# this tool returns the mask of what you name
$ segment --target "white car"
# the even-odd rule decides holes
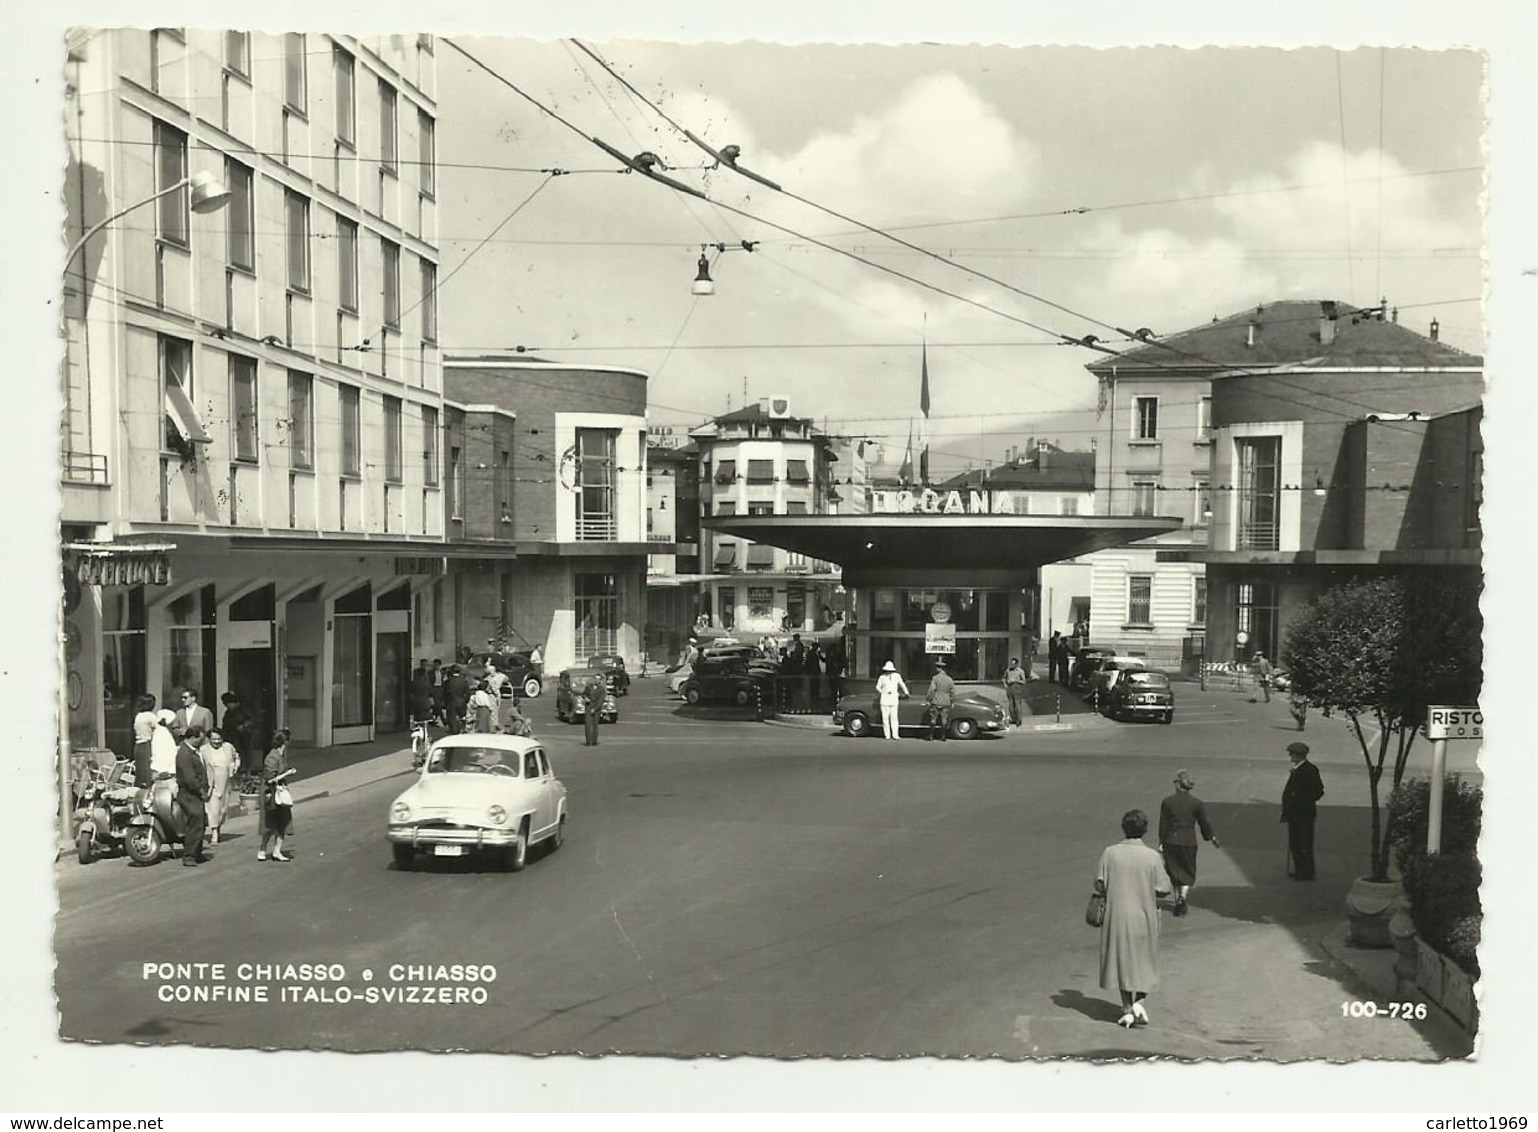
[[[388,834],[397,870],[411,870],[419,852],[438,857],[459,857],[478,853],[495,854],[510,871],[524,869],[530,846],[547,841],[552,851],[562,844],[567,816],[567,790],[550,768],[547,754],[539,740],[506,734],[463,734],[444,737],[433,745],[416,782],[396,798],[389,809]]]

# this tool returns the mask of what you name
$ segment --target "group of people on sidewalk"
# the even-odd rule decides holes
[[[1160,802],[1157,851],[1143,842],[1150,820],[1142,809],[1129,810],[1121,819],[1123,840],[1106,848],[1100,858],[1093,890],[1104,902],[1100,928],[1099,986],[1119,991],[1122,1012],[1117,1024],[1127,1028],[1149,1024],[1145,1000],[1159,983],[1160,900],[1172,896],[1171,911],[1177,918],[1187,914],[1189,895],[1195,884],[1197,852],[1201,839],[1221,847],[1202,800],[1195,794],[1196,778],[1183,768],[1174,775],[1174,791]],[[1317,768],[1308,759],[1309,747],[1296,741],[1286,748],[1292,766],[1282,798],[1281,821],[1287,824],[1291,875],[1306,882],[1315,878],[1313,843],[1316,806],[1325,791]]]
[[[410,693],[411,715],[414,722],[435,724],[452,734],[465,732],[529,734],[529,725],[517,706],[516,686],[490,657],[485,661],[483,676],[472,683],[459,663],[443,667],[440,661],[422,658],[412,674]]]
[[[138,786],[151,787],[158,781],[174,780],[175,800],[185,815],[182,864],[192,867],[209,859],[206,847],[218,844],[230,808],[230,793],[240,773],[258,774],[262,782],[262,846],[257,859],[288,861],[282,847],[291,819],[290,806],[281,800],[286,788],[280,789],[289,771],[286,752],[289,732],[277,730],[264,757],[256,753],[256,721],[235,693],[227,691],[220,699],[224,709],[222,726],[216,725],[212,710],[199,702],[199,689],[189,685],[177,692],[178,709],[156,709],[156,698],[147,692],[138,696],[134,721],[134,779]]]

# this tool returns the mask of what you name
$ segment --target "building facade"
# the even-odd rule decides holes
[[[412,596],[421,581],[397,565],[444,537],[437,454],[442,396],[438,345],[434,45],[429,36],[377,38],[163,28],[80,33],[68,54],[66,334],[62,463],[69,739],[129,753],[134,697],[146,691],[170,707],[181,689],[195,686],[206,704],[233,689],[258,718],[258,744],[277,726],[289,727],[299,744],[354,741],[404,726]]]
[[[650,427],[647,466],[647,541],[662,551],[648,555],[645,647],[648,660],[666,664],[678,658],[699,613],[701,584],[699,547],[700,537],[699,449],[683,432],[663,426]]]
[[[618,367],[565,365],[517,355],[449,355],[444,364],[447,410],[455,415],[444,453],[447,586],[457,639],[469,648],[540,646],[549,673],[603,654],[618,653],[637,671],[643,658],[648,553],[657,545],[646,539],[646,374]]]
[[[1480,521],[1482,360],[1390,324],[1346,322],[1336,330],[1337,341],[1354,345],[1355,366],[1322,363],[1226,377],[1214,381],[1212,482],[1216,485],[1210,547],[1200,555],[1208,577],[1210,653],[1213,660],[1247,661],[1258,651],[1278,659],[1292,618],[1325,588],[1355,578],[1413,572],[1476,582],[1480,575]]]
[[[839,448],[808,418],[794,416],[786,398],[766,398],[757,403],[727,414],[689,432],[699,451],[701,515],[711,517],[830,514],[845,498],[838,481],[863,477],[863,469],[839,467]],[[842,605],[839,575],[830,562],[748,538],[735,537],[707,530],[700,545],[701,566],[709,575],[701,584],[700,607],[713,628],[738,635],[814,631],[832,624],[828,614]]]

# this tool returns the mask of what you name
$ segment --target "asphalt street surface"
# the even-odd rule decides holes
[[[1284,704],[1251,705],[1236,696],[1182,704],[1176,725],[1117,725],[962,742],[886,741],[757,723],[731,710],[692,711],[666,695],[662,680],[638,680],[595,750],[581,747],[582,728],[555,723],[549,697],[533,702],[531,716],[570,795],[567,841],[516,875],[472,860],[428,861],[397,872],[384,836],[389,803],[410,781],[408,755],[384,756],[401,774],[297,806],[291,863],[257,862],[254,833],[228,838],[202,868],[60,861],[57,994],[66,1039],[274,1048],[479,1050],[527,1053],[807,1056],[1418,1058],[1461,1056],[1468,1048],[1447,1025],[1343,1017],[1343,1003],[1372,995],[1320,942],[1343,933],[1342,895],[1365,855],[1365,775],[1344,734],[1310,723],[1327,789],[1319,824],[1320,881],[1288,882],[1277,810],[1292,735]],[[1115,1026],[1117,994],[1097,987],[1098,935],[1082,918],[1099,854],[1134,805],[1154,816],[1177,768],[1191,769],[1224,845],[1203,848],[1189,917],[1163,916],[1162,983],[1148,1001],[1153,1025],[1129,1033]],[[156,963],[224,963],[229,986],[269,985],[269,1002],[162,1001],[213,979],[144,972]],[[280,970],[241,980],[238,965],[336,965],[321,979]],[[478,981],[393,966],[494,966]],[[362,1001],[369,988],[446,997],[450,1002]]]

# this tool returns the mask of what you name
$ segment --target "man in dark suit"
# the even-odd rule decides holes
[[[446,727],[451,734],[458,734],[462,732],[465,713],[470,699],[470,685],[459,666],[455,665],[450,670],[450,674],[444,684],[444,701],[447,718]]]
[[[1324,790],[1318,769],[1308,760],[1309,746],[1303,742],[1293,742],[1286,747],[1292,766],[1283,794],[1280,820],[1288,825],[1289,850],[1293,866],[1292,875],[1299,880],[1315,879],[1314,835],[1317,801],[1322,797]]]
[[[181,704],[175,712],[175,717],[171,727],[172,733],[180,742],[191,728],[197,727],[201,736],[214,728],[214,718],[209,708],[198,703],[198,688],[189,686],[184,688],[181,694]]]
[[[193,867],[204,860],[204,841],[206,825],[205,802],[210,793],[209,779],[201,754],[203,730],[194,724],[187,729],[176,752],[176,766],[177,800],[186,814],[186,828],[184,833],[182,862],[184,866]]]

